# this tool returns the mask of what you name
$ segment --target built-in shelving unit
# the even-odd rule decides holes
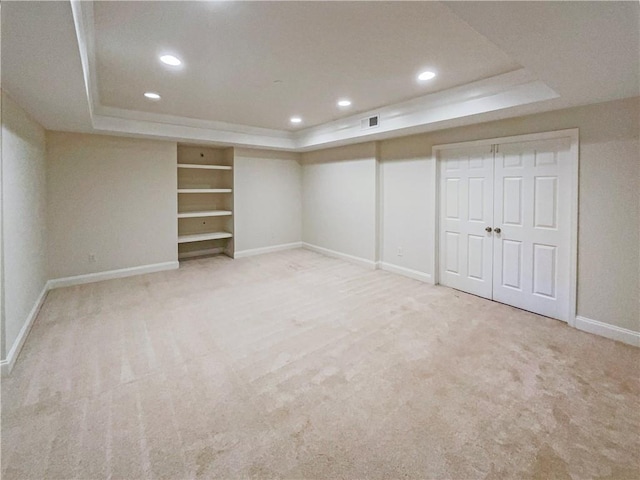
[[[226,232],[213,232],[211,233],[195,234],[178,236],[178,243],[198,242],[199,241],[214,240],[221,239],[232,238],[233,234]]]
[[[196,169],[215,170],[232,170],[232,166],[220,165],[209,165],[189,164],[178,164],[178,168]]]
[[[186,218],[207,217],[224,216],[228,216],[232,215],[232,212],[228,210],[214,210],[210,211],[202,211],[184,212],[178,213],[178,218]]]
[[[232,193],[232,189],[209,188],[184,188],[180,189],[179,187],[178,192],[179,193]]]
[[[178,258],[224,253],[232,257],[234,252],[233,233],[234,229],[233,206],[233,148],[204,147],[188,145],[178,145],[178,183],[177,187],[178,201],[177,219],[178,223]]]

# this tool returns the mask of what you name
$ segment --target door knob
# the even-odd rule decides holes
[[[492,231],[492,228],[488,226],[488,227],[485,228],[485,231],[489,233],[493,232]]]
[[[494,230],[496,234],[500,234],[501,233],[501,229],[498,227],[497,226]]]

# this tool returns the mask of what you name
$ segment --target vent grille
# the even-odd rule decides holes
[[[374,128],[378,126],[379,126],[379,115],[375,115],[361,120],[361,129],[367,129]]]

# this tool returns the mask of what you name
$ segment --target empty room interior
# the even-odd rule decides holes
[[[1,106],[0,233],[1,475],[3,479],[281,478],[286,479],[640,479],[640,4],[636,1],[582,2],[420,2],[70,1],[1,1]]]

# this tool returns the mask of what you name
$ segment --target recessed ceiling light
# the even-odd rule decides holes
[[[346,99],[343,99],[338,101],[338,106],[343,107],[347,107],[351,105],[351,101]]]
[[[151,100],[160,100],[161,98],[161,97],[158,93],[152,92],[147,92],[143,95],[147,98]]]
[[[165,55],[160,56],[160,60],[164,63],[171,66],[177,66],[181,65],[182,61],[173,55],[167,54]]]
[[[298,124],[302,122],[302,121],[301,117],[295,116],[293,117],[291,117],[290,120],[291,123]]]
[[[430,71],[424,71],[418,75],[418,80],[423,81],[433,79],[436,75],[434,72]]]

